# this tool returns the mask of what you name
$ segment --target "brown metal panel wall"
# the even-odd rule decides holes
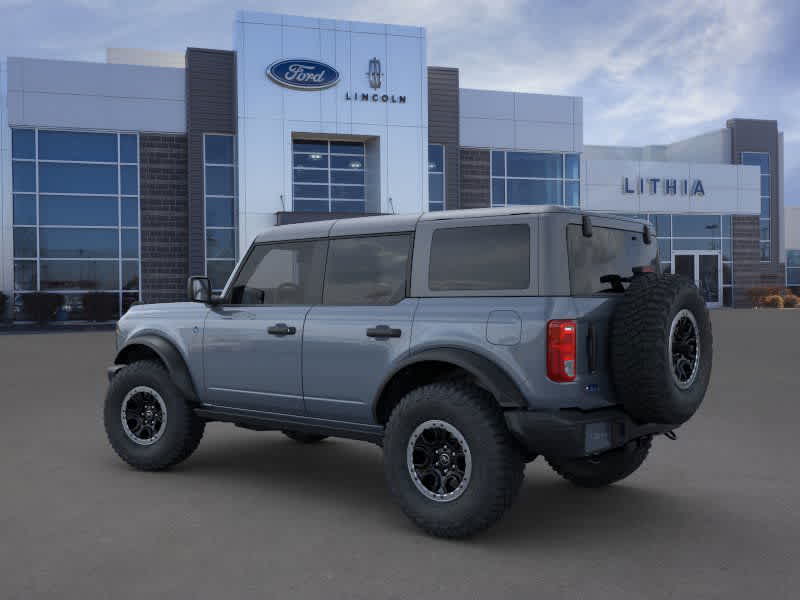
[[[186,102],[188,153],[188,209],[189,231],[189,269],[191,274],[205,274],[205,256],[203,162],[203,133],[235,134],[237,129],[236,64],[236,53],[231,51],[189,48],[186,53]]]
[[[761,285],[760,273],[761,271],[759,241],[759,216],[734,216],[732,220],[733,280],[733,306],[737,308],[745,308],[751,305],[746,292],[750,289]]]
[[[450,209],[460,208],[460,163],[459,140],[459,72],[457,68],[437,67],[428,67],[428,98],[429,144],[443,144],[445,148],[445,176],[446,180],[445,193],[445,208]]]
[[[462,148],[460,154],[461,184],[460,188],[461,196],[461,208],[486,208],[490,206],[490,150]]]

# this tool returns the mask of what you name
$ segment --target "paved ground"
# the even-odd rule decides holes
[[[111,332],[0,335],[0,598],[347,598],[648,598],[762,598],[771,600],[800,597],[800,435],[800,311],[720,311],[713,313],[716,342],[713,387],[699,415],[680,431],[678,442],[656,439],[652,456],[641,471],[622,484],[600,491],[579,490],[557,479],[540,460],[529,466],[519,502],[501,523],[485,535],[467,542],[442,541],[422,536],[392,504],[383,484],[380,451],[368,444],[336,440],[305,448],[274,433],[252,433],[221,424],[211,425],[197,454],[169,474],[136,473],[119,461],[106,444],[100,419],[105,367],[114,349]]]

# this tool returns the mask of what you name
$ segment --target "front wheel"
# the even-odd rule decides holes
[[[422,529],[432,535],[451,538],[466,537],[487,528],[499,519],[512,503],[522,485],[524,464],[514,440],[508,431],[501,411],[488,393],[470,384],[444,382],[419,387],[405,396],[391,414],[384,439],[385,467],[387,482],[393,495],[406,515]]]
[[[547,458],[548,464],[563,478],[578,486],[591,488],[607,486],[628,477],[641,466],[649,453],[651,442],[650,436],[637,440],[633,440],[624,446],[596,456],[565,460]]]

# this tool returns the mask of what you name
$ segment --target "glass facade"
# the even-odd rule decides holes
[[[224,134],[204,134],[205,209],[206,273],[210,279],[213,291],[220,293],[235,265],[237,244],[236,239],[236,208],[237,204],[236,151],[235,136]]]
[[[580,155],[568,153],[541,153],[493,150],[491,154],[491,206],[496,207],[512,205],[534,205],[551,204],[575,207],[580,207]]]
[[[293,209],[297,211],[365,213],[365,146],[363,142],[321,141],[294,139],[293,144]]]
[[[770,157],[769,153],[763,152],[741,152],[741,164],[746,165],[759,166],[761,174],[761,199],[760,228],[760,260],[768,263],[771,259],[770,212],[771,188],[770,173]]]
[[[445,183],[444,162],[445,150],[443,144],[429,144],[428,149],[428,153],[429,161],[428,165],[429,175],[429,211],[440,211],[445,209]]]
[[[794,287],[800,286],[800,250],[787,250],[786,275],[787,286]]]
[[[23,319],[24,294],[31,292],[44,291],[62,294],[64,301],[56,316],[57,320],[85,320],[84,300],[87,293],[101,293],[115,296],[115,317],[140,297],[139,169],[137,134],[25,129],[12,129],[13,251],[14,265],[15,317]]]

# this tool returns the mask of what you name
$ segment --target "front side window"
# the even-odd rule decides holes
[[[552,204],[573,207],[580,207],[580,155],[571,153],[547,153],[493,150],[491,154],[491,205],[495,206]]]
[[[323,302],[327,305],[394,305],[405,297],[411,241],[411,234],[400,234],[336,239],[331,240],[327,261]]]
[[[309,241],[256,245],[249,255],[237,276],[230,292],[230,304],[239,305],[304,305],[319,304],[321,296],[322,279],[327,241]]]
[[[445,209],[445,187],[444,164],[444,156],[445,150],[443,144],[429,144],[428,157],[429,162],[428,166],[429,170],[429,211],[440,211]]]
[[[429,268],[429,290],[436,291],[503,290],[524,290],[530,287],[531,256],[530,243],[530,227],[525,224],[500,225],[444,228],[436,230],[432,237]]]
[[[365,213],[365,197],[365,146],[363,142],[315,140],[297,140],[292,142],[293,178],[293,206],[295,211]]]

